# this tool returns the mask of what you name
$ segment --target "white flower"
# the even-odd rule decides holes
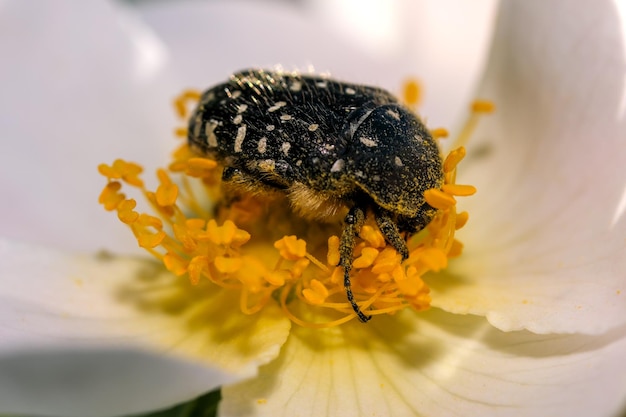
[[[186,36],[180,27],[158,25],[185,15],[184,7],[174,16],[157,8],[145,14],[165,44],[146,27],[107,3],[66,4],[53,13],[38,3],[38,14],[21,2],[3,4],[0,10],[0,52],[11,65],[3,66],[0,129],[5,148],[0,156],[2,207],[0,255],[0,413],[79,416],[116,415],[168,406],[223,385],[220,416],[337,415],[464,415],[531,416],[536,415],[603,416],[617,413],[626,396],[626,201],[625,86],[624,9],[621,3],[549,2],[510,2],[502,3],[491,55],[477,96],[495,101],[498,112],[483,121],[471,140],[462,180],[477,186],[479,193],[463,204],[472,220],[461,236],[466,249],[443,276],[430,278],[434,309],[424,313],[408,312],[316,332],[292,324],[272,305],[256,315],[222,314],[232,300],[222,293],[189,293],[162,268],[140,257],[77,254],[105,248],[124,254],[138,253],[120,227],[96,203],[101,182],[94,167],[119,157],[162,165],[170,148],[168,136],[175,121],[168,115],[171,96],[183,86],[206,86],[240,67],[285,62],[286,52],[298,47],[293,56],[330,56],[320,67],[339,61],[333,72],[340,78],[377,77],[395,83],[403,72],[389,75],[371,52],[343,57],[365,37],[348,40],[317,27],[320,21],[303,19],[297,11],[276,5],[270,11],[206,5],[213,14],[195,13],[190,22],[205,19],[213,37]],[[202,54],[212,65],[194,65],[193,58]],[[254,28],[250,36],[227,36]],[[14,241],[20,240],[55,248],[47,249]],[[415,53],[408,45],[402,54]]]

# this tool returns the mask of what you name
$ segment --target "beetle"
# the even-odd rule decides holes
[[[343,216],[343,227],[339,249],[347,299],[360,320],[365,323],[371,318],[362,311],[354,299],[350,279],[355,241],[367,215],[372,215],[386,240],[405,260],[409,254],[405,238],[425,228],[437,211],[424,200],[424,190],[441,187],[444,179],[442,158],[437,144],[421,120],[387,91],[379,88],[342,82],[321,76],[256,69],[249,69],[232,74],[229,80],[205,91],[189,120],[188,142],[192,150],[223,165],[222,183],[254,194],[281,193],[288,198],[294,211],[305,218],[328,221]]]

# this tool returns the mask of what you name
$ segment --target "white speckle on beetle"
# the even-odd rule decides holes
[[[331,144],[324,144],[324,148],[329,151],[333,150],[334,148],[335,150],[335,145]]]
[[[345,93],[349,95],[353,95],[356,94],[356,91],[352,88],[349,87],[345,89]]]
[[[349,129],[349,133],[350,137],[354,136],[356,131],[361,124],[367,119],[372,112],[374,110],[370,109],[365,112],[359,119],[350,123]]]
[[[296,166],[299,166],[297,167],[301,166],[302,162],[302,160],[298,160],[296,163]]]
[[[278,101],[280,102],[276,102],[272,107],[268,108],[268,112],[274,112],[278,110],[282,107],[284,107],[287,103],[283,101]]]
[[[400,120],[400,114],[396,111],[392,109],[389,109],[385,112],[396,120]]]
[[[275,128],[275,126],[271,124],[269,125],[267,125],[266,128],[267,131],[273,131]]]
[[[362,171],[358,170],[356,171],[355,172],[355,176],[359,177],[360,178],[365,178],[365,174]]]
[[[316,87],[321,88],[327,88],[327,82],[325,81],[320,81],[322,82],[318,82],[314,85],[316,85]]]
[[[238,89],[230,94],[230,98],[232,99],[236,99],[240,97],[242,93]]]
[[[289,89],[294,92],[297,92],[301,91],[302,85],[303,84],[299,81],[295,81],[290,85]]]
[[[343,159],[339,159],[335,161],[330,170],[330,172],[337,172],[341,171],[344,167],[345,166],[345,162]]]
[[[316,131],[318,129],[319,125],[314,123],[315,124],[311,124],[308,126],[308,130],[312,132]]]
[[[292,116],[287,114],[284,114],[280,116],[280,119],[283,121],[288,121],[292,119]]]
[[[283,142],[281,146],[281,150],[284,154],[286,157],[288,154],[289,150],[291,147],[291,143],[289,142]]]
[[[244,126],[239,127],[237,131],[237,134],[235,138],[234,147],[234,152],[238,153],[242,151],[242,145],[245,138],[246,132],[246,125],[242,125]]]
[[[248,109],[248,105],[246,104],[240,104],[239,106],[238,104],[237,111],[239,113],[243,113]]]
[[[378,146],[378,145],[377,141],[371,138],[365,137],[360,137],[359,140],[362,143],[366,146],[369,147],[374,147]]]
[[[400,167],[404,166],[403,162],[400,157],[396,156],[394,160],[395,164],[396,165]]]
[[[206,123],[205,128],[205,134],[207,137],[207,142],[210,148],[211,147],[217,147],[218,145],[217,137],[215,134],[215,129],[218,125],[215,121],[211,120],[208,120],[210,121]]]
[[[378,175],[373,175],[372,178],[374,181],[380,181],[381,179],[382,178]]]
[[[264,154],[266,152],[267,148],[267,139],[266,137],[262,137],[259,141],[257,145],[257,149],[260,154]]]
[[[236,115],[233,119],[233,124],[240,124],[242,120],[242,116],[243,115],[240,114]]]

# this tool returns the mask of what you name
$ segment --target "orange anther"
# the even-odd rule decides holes
[[[437,209],[447,209],[455,205],[456,201],[454,197],[440,190],[436,189],[430,189],[424,192],[424,197],[427,203],[433,207]]]
[[[443,168],[445,173],[451,172],[455,169],[457,165],[466,155],[466,151],[464,147],[459,147],[449,153],[444,162]]]
[[[476,189],[474,186],[470,185],[446,184],[442,185],[442,190],[446,193],[457,196],[468,196],[472,195],[476,193]]]
[[[274,243],[274,247],[279,250],[281,256],[286,259],[291,260],[297,260],[304,257],[306,254],[306,243],[303,239],[299,239],[294,235],[290,236],[286,236],[279,240]]]

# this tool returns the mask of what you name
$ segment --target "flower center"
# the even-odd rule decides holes
[[[232,201],[223,191],[221,185],[222,168],[214,161],[198,157],[184,143],[174,153],[169,168],[157,170],[158,188],[149,191],[140,176],[143,170],[140,165],[118,159],[111,165],[101,164],[97,169],[108,180],[99,200],[106,210],[116,211],[119,219],[130,227],[139,245],[160,261],[170,272],[196,285],[207,279],[215,286],[238,292],[239,308],[246,314],[256,313],[269,303],[279,303],[286,315],[298,325],[315,328],[335,326],[353,320],[356,316],[345,295],[343,269],[338,266],[341,226],[305,220],[292,213],[287,202],[280,196],[264,196],[252,195]],[[402,263],[400,255],[386,241],[374,222],[368,219],[362,228],[355,248],[351,280],[353,294],[361,309],[372,315],[391,314],[408,307],[421,312],[430,307],[429,289],[421,277],[428,272],[437,272],[446,267],[449,259],[461,255],[462,244],[453,237],[469,218],[466,212],[457,213],[455,196],[466,196],[475,193],[475,187],[455,184],[456,166],[465,156],[465,148],[459,147],[444,159],[445,182],[441,189],[430,189],[423,196],[438,212],[428,227],[408,239],[409,258]],[[180,117],[186,120],[188,104],[199,99],[199,93],[186,91],[174,103]],[[122,192],[123,186],[138,190],[149,210],[142,211],[137,208],[137,201]],[[444,129],[435,129],[432,135],[437,138],[447,136]],[[175,135],[183,138],[187,136],[186,128],[178,128]],[[475,114],[485,111],[485,107],[474,105]]]

